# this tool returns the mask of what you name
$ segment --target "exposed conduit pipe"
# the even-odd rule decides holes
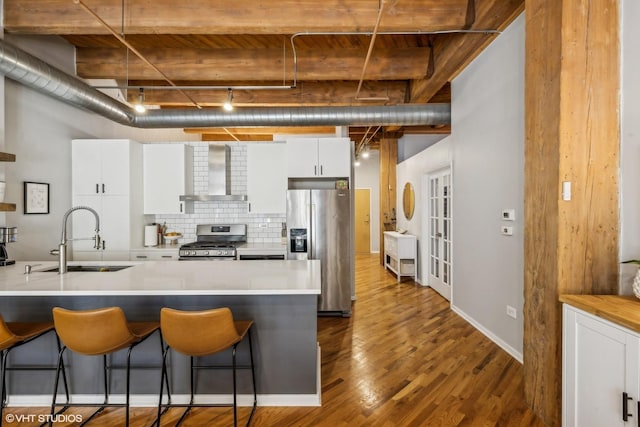
[[[89,110],[122,124],[139,128],[229,127],[276,126],[366,126],[370,125],[399,126],[448,125],[451,121],[450,104],[421,104],[390,106],[340,107],[291,107],[247,108],[237,109],[230,113],[215,109],[181,109],[151,110],[139,115],[130,107],[96,90],[78,78],[69,75],[39,59],[5,42],[0,39],[0,72],[7,77],[39,92],[71,105]]]
[[[367,98],[363,99],[359,98],[360,91],[361,91],[365,76],[366,71],[373,49],[382,15],[385,2],[382,0],[379,5],[379,9],[377,19],[374,27],[369,46],[363,66],[355,97],[356,100],[381,100],[375,98]],[[389,98],[381,99],[385,101]]]

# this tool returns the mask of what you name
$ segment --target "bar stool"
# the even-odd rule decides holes
[[[64,406],[61,412],[72,406],[96,406],[96,404],[71,404],[68,397],[66,403],[56,404],[57,386],[60,370],[64,367],[63,354],[67,348],[76,353],[89,356],[102,356],[103,360],[104,388],[104,401],[98,409],[87,419],[82,423],[84,424],[108,407],[125,407],[126,413],[126,425],[129,426],[130,374],[130,362],[132,349],[145,340],[152,334],[159,329],[159,322],[128,322],[122,309],[118,307],[111,307],[88,310],[71,310],[55,307],[53,311],[53,317],[55,328],[63,344],[58,356],[58,366],[51,410],[52,415],[56,406]],[[108,396],[107,355],[115,352],[128,347],[126,367],[126,404],[108,403]],[[161,348],[164,346],[161,336]]]
[[[7,363],[10,351],[18,347],[28,343],[50,332],[54,332],[54,327],[53,322],[14,322],[6,323],[0,314],[0,373],[1,391],[0,420],[4,420],[3,412],[7,402],[7,397],[6,376],[7,370],[56,370],[56,366],[48,367],[37,367],[15,366],[7,368]],[[63,379],[64,387],[67,399],[69,395],[66,375],[63,369]],[[58,336],[56,336],[58,351],[60,351],[60,342]]]
[[[247,336],[249,345],[253,391],[253,407],[246,425],[249,426],[257,406],[257,398],[255,382],[255,372],[250,329],[253,324],[252,320],[234,321],[231,310],[226,307],[201,311],[183,311],[162,307],[160,316],[161,332],[166,343],[166,347],[163,353],[163,362],[162,375],[167,381],[161,380],[157,420],[153,423],[160,426],[160,419],[163,413],[170,407],[183,407],[187,408],[175,426],[180,425],[192,408],[197,407],[231,406],[229,405],[203,404],[194,404],[194,370],[206,368],[214,369],[229,368],[229,366],[216,366],[194,365],[194,357],[212,355],[230,349],[232,350],[232,363],[231,367],[233,378],[233,404],[234,426],[237,426],[236,369],[241,367],[236,367],[236,349],[239,343]],[[171,404],[171,397],[168,385],[166,363],[166,358],[170,348],[190,357],[190,404]],[[168,399],[167,404],[162,405],[163,385],[166,382]]]

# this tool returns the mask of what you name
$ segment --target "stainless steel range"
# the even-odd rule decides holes
[[[236,248],[245,244],[247,239],[246,228],[246,224],[199,224],[196,231],[197,241],[182,245],[179,250],[179,260],[235,260],[237,253]]]

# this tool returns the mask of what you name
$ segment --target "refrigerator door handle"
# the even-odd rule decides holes
[[[315,239],[316,219],[317,218],[316,213],[316,203],[311,203],[310,221],[309,238],[310,243],[309,248],[308,259],[315,259],[315,251],[316,253],[315,247],[316,243]]]

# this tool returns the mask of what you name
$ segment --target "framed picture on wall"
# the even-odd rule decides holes
[[[24,214],[49,214],[49,184],[45,183],[31,182],[24,182]]]

